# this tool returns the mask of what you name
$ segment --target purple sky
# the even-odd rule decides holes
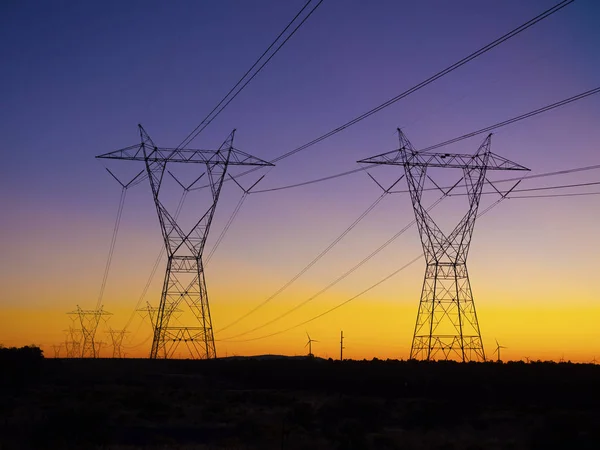
[[[3,157],[0,180],[2,285],[10,286],[0,295],[0,307],[55,308],[64,312],[77,301],[94,303],[98,293],[120,190],[94,156],[139,142],[136,125],[141,122],[159,146],[175,146],[197,125],[296,13],[305,1],[152,1],[52,2],[11,0],[0,3],[1,98],[0,139]],[[327,0],[216,121],[194,141],[192,147],[216,148],[237,127],[236,147],[268,161],[313,139],[411,87],[557,3],[553,0],[361,1]],[[600,3],[594,0],[578,1],[476,60],[352,128],[279,163],[260,184],[262,189],[311,179],[358,167],[355,161],[396,147],[395,127],[402,127],[416,148],[428,146],[599,86],[600,82]],[[281,281],[291,277],[341,232],[379,195],[377,186],[363,173],[303,188],[250,196],[215,259],[215,285],[234,262]],[[498,252],[503,275],[555,259],[552,276],[569,275],[565,282],[581,286],[597,268],[597,221],[600,217],[599,196],[562,199],[536,199],[505,202],[476,227],[472,257],[494,271],[492,252]],[[600,97],[596,96],[498,131],[493,138],[492,150],[539,173],[598,163]],[[358,260],[413,218],[407,195],[389,198],[327,263],[327,270],[316,269],[308,284],[319,287],[344,271],[347,258]],[[160,247],[160,234],[146,185],[129,195],[120,239],[140,246],[117,252],[121,273],[149,274],[148,263],[133,267],[123,252],[136,252],[150,260]],[[373,282],[419,252],[417,232],[413,229],[391,256],[349,283],[349,294]],[[211,237],[213,242],[241,195],[232,184],[226,186]],[[599,172],[585,172],[570,176],[531,180],[525,187],[598,181]],[[484,135],[447,148],[451,151],[475,152]],[[240,315],[261,299],[255,297],[239,308]],[[64,294],[76,277],[76,295]],[[144,283],[136,279],[133,291],[141,291]],[[416,311],[417,298],[405,301]],[[37,281],[52,276],[56,284]],[[481,268],[482,286],[489,281]],[[375,169],[386,180],[386,169]],[[505,174],[492,174],[491,179],[505,178]],[[585,295],[599,294],[597,286]],[[134,298],[122,308],[133,308]]]

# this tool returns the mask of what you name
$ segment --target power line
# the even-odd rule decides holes
[[[117,236],[119,229],[126,195],[127,191],[127,187],[122,185],[122,189],[120,197],[118,209],[110,245],[109,246],[109,251],[104,273],[101,285],[99,296],[97,301],[96,310],[100,308],[102,302],[107,280],[111,265],[113,257]]]
[[[194,139],[215,119],[260,72],[307,20],[321,4],[323,0],[319,1],[285,39],[256,71],[239,89],[229,100],[225,101],[265,56],[282,36],[292,25],[313,0],[309,0],[294,17],[271,44],[230,90],[226,95],[188,136],[179,144],[178,148],[188,145]],[[218,108],[225,102],[225,103],[219,110]]]
[[[123,330],[127,330],[131,324],[139,307],[141,303],[144,299],[147,293],[152,281],[154,277],[159,264],[165,252],[165,247],[161,245],[161,249],[156,259],[148,279],[144,288]],[[177,220],[183,208],[183,205],[189,191],[188,190],[184,190],[177,206],[174,218]]]
[[[215,243],[213,247],[209,253],[205,263],[205,267],[209,263],[212,257],[222,241],[230,227],[235,219],[241,208],[248,194],[245,190],[233,212],[220,234]]]
[[[388,192],[393,193],[403,193],[409,191],[386,191],[360,215],[358,219],[352,224],[324,250],[299,272],[270,296],[251,310],[232,322],[216,331],[217,333],[225,330],[235,325],[257,311],[275,298],[292,284],[306,272],[327,253],[363,219],[369,214]],[[510,179],[495,181],[494,183],[509,181],[516,181],[528,179],[559,175],[600,168],[600,165],[589,166],[531,175]],[[600,184],[600,182],[592,182],[551,187],[533,188],[515,190],[512,192],[523,192],[540,190],[570,188],[588,186]],[[411,226],[416,222],[413,221],[394,236],[379,249],[375,253],[382,250],[405,231],[407,227]],[[462,194],[449,194],[446,196],[454,196]],[[526,198],[523,196],[518,197],[508,197],[511,198]],[[359,267],[354,267],[350,273],[357,269]],[[252,330],[242,334],[246,334],[255,330]],[[488,192],[486,194],[497,193],[495,192]],[[440,201],[444,197],[441,197],[436,203]],[[432,188],[432,190],[438,190],[438,188]],[[370,259],[374,254],[367,257]],[[290,313],[283,313],[284,316]],[[450,188],[441,188],[445,190]],[[364,260],[360,264],[364,264]],[[321,292],[316,295],[323,293]]]
[[[387,193],[388,192],[384,192],[347,228],[333,241],[301,270],[298,273],[285,283],[276,291],[266,299],[255,307],[234,321],[216,331],[217,333],[225,330],[235,325],[260,309],[278,296],[290,286],[313,266],[332,249],[354,228],[381,202]]]
[[[568,197],[583,196],[596,195],[600,195],[600,192],[585,192],[583,193],[576,193],[558,194],[536,195],[514,196],[509,196],[508,199],[519,199],[540,198],[547,198]]]
[[[244,88],[248,85],[299,29],[321,4],[325,0],[320,0],[317,4],[292,31],[287,37],[275,50],[269,57],[256,71],[237,91],[231,98],[227,99],[232,93],[272,48],[302,13],[313,0],[308,0],[300,10],[263,53],[221,100],[188,135],[175,149],[179,149],[190,143],[239,95]],[[138,184],[145,180],[146,176],[134,183]],[[209,185],[205,185],[200,188],[205,188]],[[217,109],[222,105],[221,109]]]
[[[271,320],[250,330],[235,335],[222,340],[227,340],[237,338],[263,328],[281,319],[302,307],[315,299],[353,273],[365,264],[403,234],[417,222],[414,220],[407,225],[372,252],[361,261],[318,292],[312,296]],[[430,206],[427,211],[430,211],[442,201],[447,196],[445,195],[441,197]]]
[[[326,315],[342,307],[372,290],[410,266],[423,257],[423,255],[421,254],[374,284],[362,291],[358,294],[319,314],[309,319],[295,325],[279,331],[258,337],[241,340],[236,340],[222,339],[219,341],[236,342],[246,342],[260,340],[278,335],[287,332],[305,325]],[[477,217],[479,218],[496,206],[506,198],[502,197],[483,211]],[[442,196],[436,203],[442,200]]]
[[[413,220],[369,255],[352,268],[350,269],[317,293],[267,322],[247,331],[219,340],[234,342],[232,340],[263,328],[285,317],[313,300],[337,284],[355,271],[384,249],[417,222]],[[511,192],[527,192],[554,189],[561,189],[590,186],[595,185],[600,185],[600,182],[593,182],[589,183],[584,183],[543,187],[514,190]],[[532,198],[549,197],[551,196],[512,196],[508,197],[503,197],[494,202],[478,215],[479,218],[487,213],[505,198]],[[444,198],[461,194],[444,194],[426,210],[429,211],[439,204]],[[228,328],[241,320],[241,318],[227,326]],[[555,194],[551,197],[557,196],[570,196],[574,194],[559,195]],[[548,174],[537,174],[538,177],[545,175],[552,175],[553,173]],[[594,195],[599,193],[584,193],[584,195]],[[264,302],[254,309],[257,309],[265,304]],[[248,313],[245,317],[251,313]]]
[[[269,162],[274,163],[293,155],[314,145],[348,128],[395,103],[400,100],[417,91],[482,55],[548,17],[557,12],[575,0],[564,0],[559,3],[514,29],[474,52],[448,67],[440,71],[418,84],[390,99],[385,102],[338,127],[316,138],[309,142],[283,154]],[[251,169],[241,174],[250,173]]]
[[[585,98],[595,94],[600,93],[600,87],[598,87],[579,94],[545,106],[529,112],[497,123],[466,134],[445,141],[425,148],[418,151],[427,151],[435,149],[455,143],[514,123],[554,109]],[[378,165],[373,164],[359,168],[320,178],[288,185],[253,191],[256,193],[262,193],[293,188],[304,186],[329,180],[361,172],[367,169]],[[515,181],[513,179],[508,181]]]
[[[220,340],[234,343],[237,342],[246,342],[260,340],[282,334],[305,325],[318,319],[342,307],[372,290],[410,266],[423,257],[423,255],[421,254],[404,265],[369,287],[358,294],[319,314],[309,319],[295,325],[279,331],[258,337],[241,340]],[[478,218],[489,212],[492,208],[496,206],[502,201],[506,199],[521,198],[534,198],[568,196],[583,195],[600,195],[600,192],[591,192],[591,193],[552,195],[528,196],[504,197],[495,202],[478,215]]]
[[[533,188],[517,189],[512,190],[511,192],[524,192],[539,191],[548,190],[565,189],[572,188],[593,186],[600,185],[600,181],[596,182],[592,182],[572,184],[565,185],[551,186],[537,187]],[[448,196],[452,197],[457,196],[461,196],[470,195],[467,193],[459,193],[455,194],[449,194]],[[490,191],[488,192],[482,192],[482,196],[483,195],[499,194],[495,191]],[[509,198],[514,198],[513,196]]]

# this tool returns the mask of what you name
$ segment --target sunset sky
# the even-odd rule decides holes
[[[39,344],[52,357],[52,345],[63,343],[70,320],[66,313],[76,308],[93,309],[98,299],[121,190],[104,166],[126,179],[144,167],[133,162],[96,160],[95,156],[140,142],[136,124],[141,123],[159,146],[176,147],[232,87],[304,4],[303,0],[209,1],[0,2],[1,103],[0,252],[0,344],[9,345]],[[281,320],[240,337],[314,295],[371,253],[415,218],[407,194],[390,194],[336,246],[286,290],[255,313],[223,331],[219,331],[269,297],[313,260],[381,195],[381,190],[364,172],[297,188],[250,194],[205,271],[218,355],[305,354],[306,331],[316,340],[312,352],[325,358],[339,356],[339,332],[345,331],[345,358],[408,358],[424,272],[422,258],[371,291],[315,321],[266,338],[305,321],[353,297],[423,253],[414,226],[344,280]],[[557,0],[358,1],[326,0],[273,59],[190,147],[217,148],[235,127],[235,147],[268,161],[328,132],[420,82],[556,4]],[[600,1],[578,0],[564,9],[470,63],[343,132],[239,181],[247,187],[266,173],[256,190],[279,187],[358,168],[357,160],[397,148],[396,128],[400,126],[418,150],[600,86]],[[503,359],[566,359],[587,362],[600,355],[600,286],[598,279],[600,195],[505,200],[477,221],[467,264],[487,356],[491,358],[496,339],[504,346]],[[151,324],[134,311],[163,243],[148,182],[129,189],[103,301],[104,309],[113,314],[97,335],[108,342],[107,327],[120,329],[133,317],[124,347],[128,357],[149,355]],[[495,131],[491,150],[530,169],[535,174],[600,164],[600,94]],[[242,195],[237,185],[225,183],[207,246],[207,255]],[[522,181],[520,189],[600,181],[600,169]],[[446,229],[464,212],[464,197],[442,202],[434,211]],[[158,305],[166,261],[164,257],[143,301]],[[474,153],[486,136],[481,135],[444,148],[448,152]],[[403,173],[401,167],[380,167],[369,171],[378,181],[389,184]],[[600,185],[583,188],[528,192],[534,194],[600,192]],[[515,177],[521,173],[499,172],[488,175],[492,181]],[[497,200],[497,195],[483,195],[480,211]],[[441,183],[451,183],[458,174],[439,174]],[[425,196],[430,204],[440,195]]]

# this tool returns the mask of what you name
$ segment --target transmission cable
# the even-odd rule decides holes
[[[363,219],[368,215],[377,204],[382,200],[386,193],[406,193],[409,191],[386,191],[372,204],[359,217],[356,221],[352,224],[324,250],[297,274],[274,293],[251,310],[239,318],[225,326],[215,331],[217,333],[225,330],[235,325],[267,304],[271,301],[292,284],[328,252]],[[573,173],[585,170],[599,169],[600,165],[588,166],[538,174],[529,175],[516,178],[494,181],[496,183],[529,179]],[[567,185],[555,187],[553,189],[572,187],[576,187],[594,185],[599,183],[584,183],[576,185]],[[535,190],[550,189],[547,187],[542,188],[532,188],[516,190],[512,192],[522,192]],[[437,188],[426,188],[422,191],[436,190],[440,190]],[[462,194],[448,194],[448,196],[456,196]],[[447,187],[442,189],[446,190],[451,188]],[[414,220],[410,225],[414,225]],[[481,193],[485,195],[490,193]],[[396,235],[392,240],[398,237]]]
[[[246,342],[260,340],[275,336],[292,330],[298,328],[322,317],[336,310],[358,298],[382,284],[419,260],[424,256],[420,255],[385,277],[356,295],[321,313],[309,319],[288,328],[272,333],[258,337],[241,340],[220,339],[219,341],[225,341],[234,343],[237,342]],[[497,205],[506,198],[502,197],[479,214],[477,215],[477,219],[488,212]]]
[[[96,310],[99,310],[101,306],[106,285],[108,276],[110,269],[112,261],[117,237],[121,220],[127,190],[126,186],[122,185],[122,188],[118,208],[117,214],[113,230],[111,241],[109,246],[109,250],[106,264],[99,295],[96,306]]]
[[[228,338],[219,339],[222,341],[228,341],[256,331],[265,327],[285,317],[313,300],[337,284],[358,269],[404,233],[417,222],[413,220],[387,241],[356,265],[350,269],[317,293],[271,320],[263,324],[245,332],[234,335]],[[580,187],[585,187],[595,185],[600,185],[600,182],[592,182],[588,183],[584,183],[565,185],[542,187],[513,190],[510,192],[527,192],[554,189],[562,189]],[[504,196],[489,206],[476,217],[482,216],[488,212],[501,201],[506,198],[531,198],[524,196],[506,197]],[[454,196],[463,194],[452,194],[448,193],[438,199],[426,210],[428,212],[440,203],[446,197]],[[596,193],[584,193],[587,195]],[[486,193],[491,194],[492,192]]]
[[[514,196],[509,196],[508,199],[520,199],[541,198],[551,198],[566,197],[585,196],[596,195],[600,195],[600,192],[585,192],[583,193],[574,193],[558,194],[536,195]]]
[[[514,123],[571,103],[595,94],[600,93],[600,87],[598,87],[579,94],[545,106],[529,112],[474,131],[419,150],[421,152],[428,151],[452,144]],[[320,178],[297,183],[254,191],[256,193],[262,193],[287,189],[299,187],[329,180],[361,172],[371,167],[380,166],[376,164],[370,164],[359,168]]]
[[[255,307],[237,319],[225,326],[215,331],[217,333],[225,330],[235,325],[260,309],[278,296],[290,286],[313,266],[332,249],[354,228],[381,202],[388,192],[383,192],[359,217],[322,251],[294,276],[283,285],[276,291],[266,299]]]
[[[530,188],[516,189],[512,190],[511,193],[518,192],[522,192],[541,191],[546,190],[567,189],[571,188],[584,187],[595,186],[600,185],[600,181],[594,181],[596,182],[591,182],[571,184],[564,185],[550,186],[546,186]],[[449,194],[448,197],[465,196],[470,195],[467,193],[458,193],[454,194]],[[487,195],[498,194],[498,191],[490,191],[486,192],[481,192],[481,195]],[[444,187],[440,189],[445,189]]]
[[[249,74],[259,63],[302,13],[313,0],[309,0],[271,44],[230,90],[226,95],[201,122],[179,145],[177,148],[180,148],[190,143],[219,115],[260,72],[288,41],[298,30],[315,11],[321,4],[323,0],[319,1],[285,39],[242,86],[237,91],[228,101],[227,99]],[[225,102],[225,103],[219,110],[218,108]]]
[[[133,310],[131,315],[124,328],[124,329],[128,329],[136,314],[141,303],[144,299],[152,282],[159,264],[166,250],[164,246],[162,246],[158,256],[155,261],[149,277],[141,294]],[[174,218],[177,219],[183,209],[183,205],[187,196],[188,190],[184,190],[177,206]]]
[[[407,90],[344,124],[316,138],[309,142],[279,156],[269,162],[274,163],[293,155],[314,145],[348,128],[365,119],[430,84],[489,51],[548,17],[557,12],[575,0],[564,0],[514,29],[474,52],[455,63]],[[257,168],[252,168],[239,175],[246,174],[257,170]]]
[[[218,247],[225,236],[231,225],[235,219],[241,208],[245,200],[248,195],[248,192],[244,191],[241,197],[232,214],[224,227],[221,232],[214,245],[209,253],[205,262],[205,266],[207,266]]]
[[[271,320],[263,324],[252,329],[221,340],[225,340],[234,339],[253,332],[263,328],[283,318],[312,301],[331,288],[346,278],[365,264],[403,234],[416,223],[415,219],[398,232],[357,264],[312,296]],[[442,201],[446,196],[445,194],[432,204],[426,211],[430,211]]]

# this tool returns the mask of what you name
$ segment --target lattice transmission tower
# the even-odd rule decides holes
[[[530,170],[491,152],[491,133],[484,141],[475,154],[462,154],[417,152],[403,133],[398,130],[400,144],[399,149],[358,161],[359,163],[403,166],[406,178],[426,263],[426,269],[411,349],[410,358],[427,360],[438,359],[457,359],[463,361],[485,361],[485,354],[467,269],[467,259],[483,186],[487,180],[486,175],[487,170]],[[460,185],[465,188],[468,201],[468,210],[450,234],[445,234],[431,217],[427,209],[422,203],[422,195],[427,178],[447,196],[451,190]],[[428,168],[453,168],[462,170],[462,178],[448,190],[441,189],[427,173]]]
[[[184,343],[193,358],[204,359],[217,358],[202,257],[204,248],[222,187],[229,166],[272,166],[272,164],[252,156],[233,147],[235,129],[217,150],[206,150],[157,147],[140,124],[140,144],[97,156],[97,158],[125,160],[143,162],[152,192],[167,255],[167,266],[158,310],[148,310],[154,329],[150,358],[168,358],[173,356],[180,343]],[[205,173],[210,194],[207,207],[201,210],[199,219],[186,232],[164,203],[161,189],[166,171],[174,178],[180,188],[187,193]],[[183,164],[204,167],[192,183],[186,186],[167,170],[167,164]],[[192,313],[191,325],[174,326],[172,319],[178,307]]]
[[[110,328],[107,332],[109,335],[111,340],[111,344],[113,349],[112,358],[124,358],[124,353],[122,347],[123,342],[125,335],[129,332],[125,329],[117,330]]]
[[[60,357],[60,353],[62,348],[62,344],[58,344],[58,345],[53,344],[52,346],[54,354],[54,357],[55,359]]]
[[[76,358],[81,357],[81,348],[82,334],[81,330],[76,328],[75,326],[71,325],[68,329],[64,330],[65,334],[65,342],[66,358]]]
[[[78,304],[77,309],[66,314],[73,316],[78,323],[81,333],[78,337],[80,338],[79,343],[74,337],[75,328],[71,330],[73,357],[90,358],[98,358],[102,342],[96,340],[96,332],[101,321],[112,314],[108,312],[104,311],[102,307],[94,310],[82,310]]]

